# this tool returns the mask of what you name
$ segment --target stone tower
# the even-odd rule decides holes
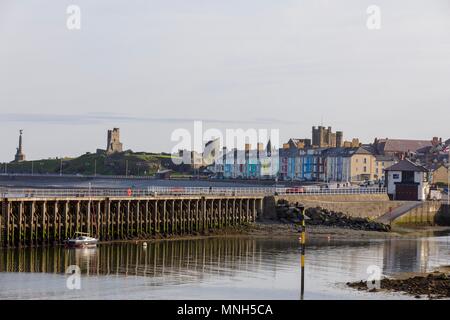
[[[336,131],[336,147],[342,147],[344,142],[343,137],[343,132],[341,131]]]
[[[332,128],[330,126],[327,128],[320,126],[317,127],[313,126],[312,129],[312,145],[315,147],[321,147],[319,148],[326,147],[326,148],[333,147],[338,147],[342,146],[343,142],[343,132],[339,131],[335,133],[332,132]]]
[[[108,130],[107,139],[107,143],[106,154],[110,154],[118,152],[122,152],[122,144],[120,141],[120,130],[119,128],[115,128],[112,130]]]
[[[19,145],[16,152],[14,162],[20,162],[25,161],[25,155],[23,152],[22,140],[22,136],[23,130],[20,130],[19,141]]]

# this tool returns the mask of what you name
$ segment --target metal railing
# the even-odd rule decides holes
[[[218,196],[258,196],[281,195],[340,195],[363,194],[386,194],[386,188],[334,188],[336,189],[292,187],[234,187],[230,188],[218,187],[149,187],[144,189],[125,188],[115,189],[94,188],[74,189],[41,189],[19,188],[8,188],[0,189],[0,197],[5,198],[48,198],[55,197],[60,198],[77,197],[81,198],[96,197],[147,197],[170,196],[205,196],[209,195]]]

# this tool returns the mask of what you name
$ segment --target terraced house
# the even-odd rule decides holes
[[[315,148],[301,149],[290,147],[279,149],[277,154],[272,154],[269,158],[265,152],[262,154],[256,150],[234,150],[226,154],[226,160],[218,159],[215,166],[216,175],[226,178],[243,179],[272,179],[277,177],[281,180],[290,181],[351,182],[355,183],[369,180],[378,181],[384,178],[384,169],[395,163],[394,158],[390,156],[375,155],[364,147],[348,148],[341,147],[337,148]]]
[[[211,169],[218,178],[233,179],[264,179],[262,178],[274,179],[278,174],[278,151],[273,149],[271,153],[267,153],[266,150],[258,146],[258,149],[253,150],[248,145],[245,150],[240,150],[234,149],[228,152],[224,149],[223,154],[216,158],[215,162]]]
[[[375,170],[375,156],[369,151],[362,147],[352,149],[355,151],[351,152],[350,161],[350,181],[359,181],[374,180]]]
[[[324,151],[323,155],[326,165],[326,177],[325,181],[348,182],[359,182],[369,180],[375,180],[376,162],[375,156],[368,150],[362,147],[358,147],[356,148],[331,148]]]
[[[224,178],[263,179],[271,179],[278,178],[283,181],[341,182],[358,183],[367,181],[382,182],[386,179],[385,169],[394,165],[398,160],[413,154],[421,154],[417,151],[432,145],[435,140],[443,147],[447,146],[435,137],[433,141],[417,140],[387,139],[375,139],[374,143],[365,145],[360,144],[359,139],[353,138],[352,142],[344,141],[342,132],[333,133],[330,128],[326,129],[322,127],[317,128],[313,127],[313,140],[292,138],[279,149],[272,149],[269,142],[265,150],[258,146],[257,150],[251,150],[248,144],[243,152],[235,150],[228,154],[222,165]]]

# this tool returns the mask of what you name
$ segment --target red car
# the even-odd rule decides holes
[[[290,188],[286,188],[286,194],[295,194],[302,193],[304,192],[304,188],[302,187],[292,187]]]

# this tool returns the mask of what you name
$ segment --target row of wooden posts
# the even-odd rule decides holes
[[[78,265],[82,274],[87,275],[112,275],[161,276],[168,274],[173,274],[174,270],[185,275],[188,269],[190,275],[198,274],[203,277],[204,273],[224,273],[236,269],[249,271],[259,265],[257,261],[261,261],[261,245],[255,239],[228,237],[226,238],[204,239],[196,239],[177,241],[161,241],[149,243],[148,247],[138,246],[133,243],[120,243],[108,246],[103,246],[96,250],[66,250],[61,246],[54,247],[44,246],[38,246],[30,247],[25,250],[0,250],[0,272],[34,272],[65,273],[70,265]]]
[[[258,211],[262,210],[263,199],[259,197],[184,197],[162,198],[101,198],[93,198],[29,199],[25,198],[3,199],[0,217],[0,246],[37,245],[61,242],[79,232],[85,232],[102,240],[121,240],[150,237],[161,235],[185,235],[228,226],[234,226],[255,221]]]

